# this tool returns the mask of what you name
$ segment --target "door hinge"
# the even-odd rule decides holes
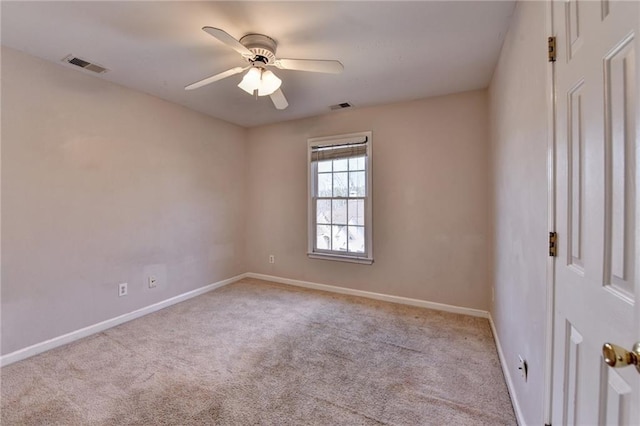
[[[551,62],[555,62],[556,60],[556,37],[554,36],[549,36],[548,39],[548,61]]]
[[[557,233],[555,232],[549,232],[549,256],[554,258],[557,254],[557,247],[556,242],[557,244]]]

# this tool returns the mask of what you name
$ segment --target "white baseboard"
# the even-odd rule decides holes
[[[244,273],[176,296],[143,308],[101,322],[7,354],[0,357],[0,366],[5,366],[105,330],[202,294],[238,281],[246,277],[312,289],[373,299],[414,306],[490,319],[490,314],[486,311],[391,295],[377,293],[329,285],[254,273]],[[504,362],[493,324],[491,322],[504,370]]]
[[[181,294],[165,300],[117,317],[106,320],[101,322],[54,338],[13,352],[0,357],[0,366],[5,366],[52,349],[61,346],[102,331],[178,303],[232,283],[246,277],[248,274],[242,274]]]
[[[304,281],[273,276],[249,272],[245,274],[246,277],[301,287],[367,298],[420,307],[449,312],[456,313],[485,318],[489,318],[489,314],[487,311],[432,302],[422,300],[384,294],[365,291],[341,287]]]
[[[517,396],[512,378],[500,342],[498,335],[492,316],[489,314],[489,320],[494,339],[496,345],[499,358],[507,386],[511,399],[518,425],[522,426],[526,426]]]

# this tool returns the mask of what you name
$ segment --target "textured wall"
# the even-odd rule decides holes
[[[488,275],[490,239],[488,232],[489,216],[488,123],[486,90],[377,107],[342,111],[318,117],[253,128],[248,131],[248,185],[249,203],[247,227],[248,248],[246,261],[249,271],[467,307],[489,310],[490,289]],[[363,265],[307,258],[307,138],[356,132],[373,130],[373,217],[374,265]],[[275,265],[268,264],[269,253],[277,256]]]
[[[546,297],[547,229],[547,174],[546,57],[545,2],[519,2],[489,90],[492,152],[493,192],[494,273],[495,299],[492,309],[492,314],[515,389],[515,395],[526,424],[543,425],[543,409]],[[518,353],[528,360],[529,378],[525,384],[517,369]]]
[[[64,67],[9,49],[2,50],[2,353],[7,353],[134,310],[202,286],[245,272],[243,261],[244,239],[246,130]],[[145,283],[147,273],[159,277],[158,287],[150,290]],[[117,283],[128,282],[129,296],[117,297]]]

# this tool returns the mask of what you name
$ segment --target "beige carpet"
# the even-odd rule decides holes
[[[376,301],[295,288],[251,279],[244,280],[74,343],[1,369],[1,425],[194,425],[198,424],[241,425],[499,425],[516,423],[487,320]]]

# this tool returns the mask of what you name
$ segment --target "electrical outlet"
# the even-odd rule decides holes
[[[151,288],[155,288],[157,285],[157,278],[154,276],[149,276],[148,279],[148,287]]]
[[[121,298],[121,296],[125,296],[128,294],[127,283],[122,283],[118,285],[118,294]]]
[[[527,381],[528,369],[527,361],[520,355],[518,355],[518,369],[520,372],[521,376],[524,380],[525,382]]]
[[[271,264],[275,264],[275,256],[273,255],[269,255],[269,263]]]

